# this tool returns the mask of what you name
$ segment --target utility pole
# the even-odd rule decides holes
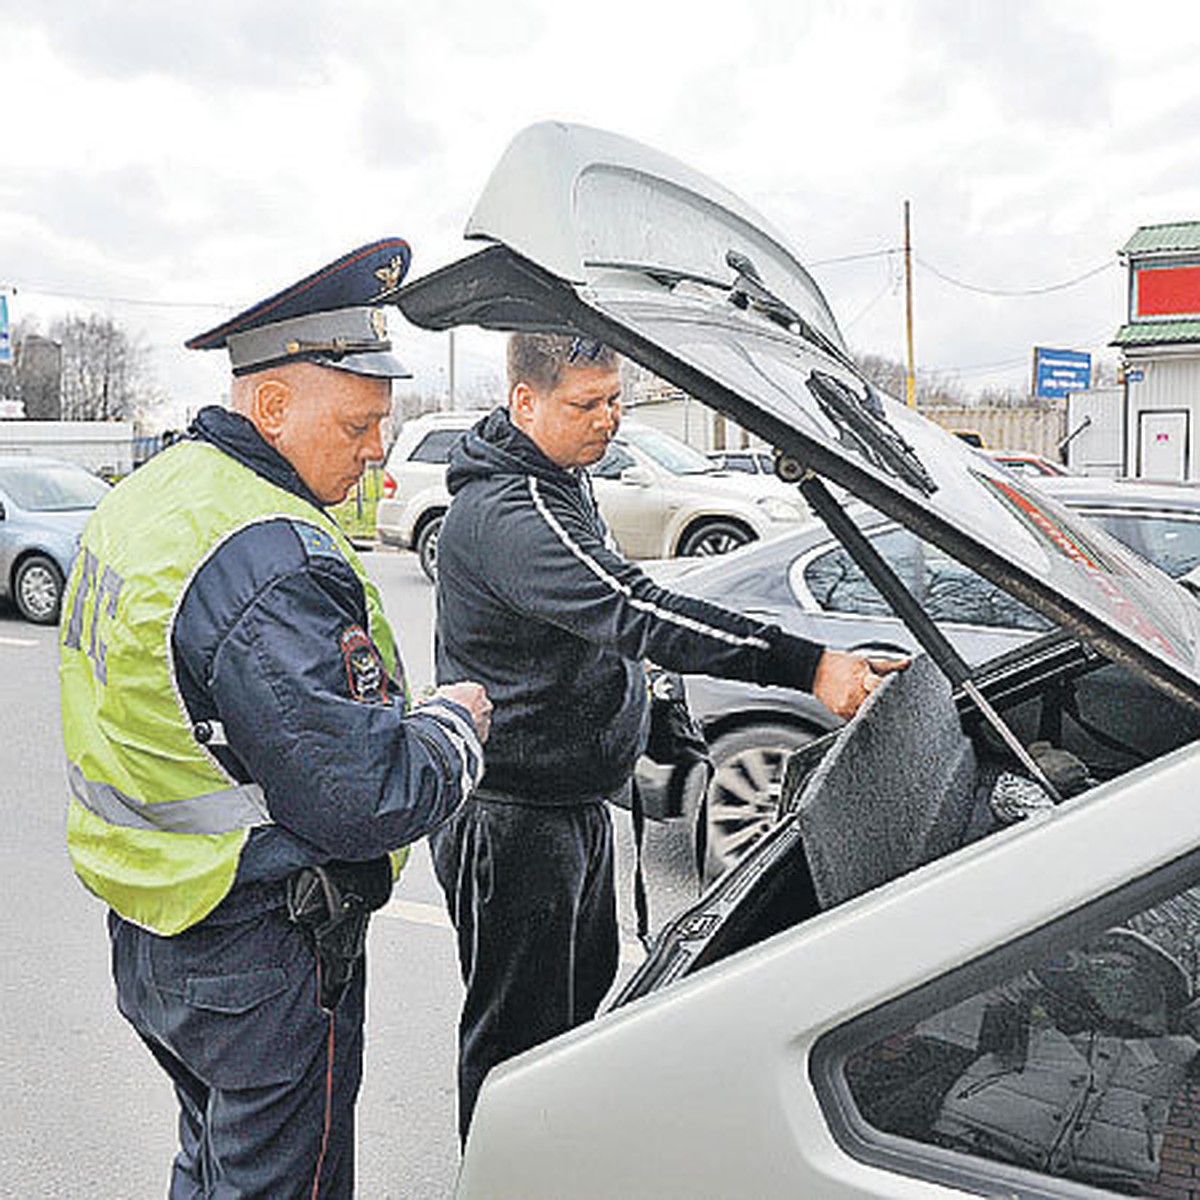
[[[448,387],[449,395],[448,406],[450,411],[454,411],[456,407],[455,350],[455,331],[452,327],[449,331],[448,370]]]
[[[912,257],[910,215],[910,203],[907,199],[904,203],[904,252],[905,274],[907,362],[906,377],[906,404],[910,407],[915,407],[915,382],[913,336],[912,265]]]

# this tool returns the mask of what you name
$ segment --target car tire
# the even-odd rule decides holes
[[[705,846],[702,876],[706,885],[740,860],[777,819],[781,785],[789,754],[812,741],[816,733],[798,726],[779,723],[765,723],[743,726],[716,737],[709,746],[715,770],[707,790]],[[695,825],[699,787],[689,798],[689,824]]]
[[[13,600],[22,617],[35,624],[52,625],[59,621],[64,585],[64,578],[61,570],[53,560],[45,555],[36,554],[22,560],[13,577]]]
[[[443,516],[438,515],[426,521],[417,537],[414,549],[418,557],[422,571],[432,583],[436,579],[437,545]]]
[[[715,520],[702,523],[689,530],[680,543],[678,553],[680,557],[711,556],[726,553],[756,539],[753,533],[734,521]]]

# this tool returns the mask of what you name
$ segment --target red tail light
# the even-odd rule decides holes
[[[385,470],[383,474],[382,494],[384,499],[390,500],[394,499],[397,491],[397,482],[391,474]]]

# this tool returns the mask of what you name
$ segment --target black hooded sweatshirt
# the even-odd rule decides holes
[[[481,788],[524,802],[559,806],[613,796],[625,786],[645,742],[649,703],[643,660],[680,672],[706,674],[810,690],[822,647],[731,611],[660,588],[616,550],[597,509],[586,472],[556,466],[497,408],[466,433],[451,451],[447,480],[453,499],[438,537],[436,667],[439,684],[472,679],[485,685],[494,708]]]

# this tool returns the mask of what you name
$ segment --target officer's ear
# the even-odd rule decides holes
[[[283,428],[291,395],[291,389],[287,383],[275,377],[268,377],[255,384],[251,399],[251,419],[262,435],[269,441],[275,440],[280,434]]]

